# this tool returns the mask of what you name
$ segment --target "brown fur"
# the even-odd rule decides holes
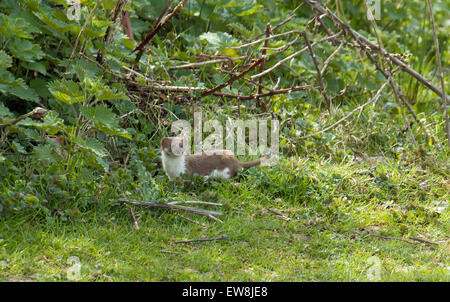
[[[264,157],[250,162],[240,162],[232,152],[228,150],[213,150],[191,155],[185,155],[185,165],[186,169],[185,173],[192,174],[190,175],[196,174],[204,176],[210,176],[213,172],[215,170],[219,172],[224,171],[227,167],[229,170],[229,177],[234,177],[239,170],[246,169],[260,164],[264,160],[268,157]],[[162,138],[161,145],[161,150],[166,152],[169,157],[181,156],[185,151],[186,145],[182,138],[170,137]]]

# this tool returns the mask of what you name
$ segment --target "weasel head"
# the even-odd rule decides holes
[[[173,157],[177,157],[181,156],[185,154],[186,150],[187,143],[186,142],[183,138],[175,137],[164,137],[161,141],[161,150],[165,155]]]

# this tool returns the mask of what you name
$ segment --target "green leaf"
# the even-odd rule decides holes
[[[256,4],[251,8],[242,12],[237,14],[237,16],[248,16],[256,13],[262,10],[263,6],[264,5],[258,4]]]
[[[370,90],[374,90],[378,88],[378,84],[375,83],[372,78],[366,77],[368,76],[361,75],[361,73],[360,72],[357,76],[357,80],[358,82],[361,86]]]
[[[80,108],[81,114],[87,119],[93,121],[96,129],[108,134],[121,136],[126,138],[131,139],[131,135],[124,129],[123,129],[118,126],[118,120],[116,116],[111,109],[104,106],[100,106],[92,107],[88,106],[84,106]]]
[[[49,162],[54,163],[61,161],[62,158],[54,151],[54,147],[50,145],[46,144],[47,145],[39,145],[33,148],[33,155],[37,160],[41,161],[45,161]]]
[[[8,89],[8,92],[22,99],[35,102],[39,102],[40,101],[39,97],[35,91],[31,88],[26,85],[24,86],[26,87],[17,86],[13,86]]]
[[[44,54],[41,50],[40,46],[31,42],[27,40],[15,38],[10,41],[7,46],[13,56],[21,60],[30,62],[34,62],[41,59]]]
[[[205,41],[207,42],[207,46],[206,48],[210,50],[215,50],[237,43],[237,40],[229,34],[224,32],[206,32],[208,33],[203,33],[199,38],[200,40]]]
[[[22,79],[15,79],[13,75],[8,71],[6,69],[0,68],[0,92],[4,93],[8,93],[9,90],[12,86],[25,87],[26,85]]]
[[[79,60],[74,60],[72,67],[75,72],[75,73],[80,81],[84,81],[87,78],[96,78],[100,71],[96,64],[93,63],[82,59],[77,59]]]
[[[103,2],[104,8],[110,10],[114,8],[116,4],[117,0],[104,0]]]
[[[7,117],[13,117],[13,115],[7,107],[2,103],[0,103],[0,118]]]
[[[64,122],[60,117],[59,119],[58,113],[54,111],[49,111],[45,116],[42,123],[31,119],[29,118],[23,120],[18,123],[18,125],[27,126],[31,126],[42,129],[47,133],[50,135],[55,135],[60,131],[64,130],[65,127]]]
[[[42,78],[38,78],[30,81],[29,86],[42,98],[46,99],[50,97],[51,95],[47,87],[47,84],[48,82]]]
[[[27,69],[36,71],[44,75],[47,75],[47,71],[45,66],[43,63],[39,62],[22,62],[20,65],[25,68]]]
[[[84,93],[80,89],[80,88],[76,82],[69,80],[56,80],[49,83],[48,86],[50,92],[54,97],[63,102],[69,104],[79,103],[84,101]]]
[[[91,154],[91,155],[87,157],[86,162],[87,165],[95,168],[100,170],[104,170],[106,172],[110,171],[109,170],[109,163],[106,157],[101,157],[94,154]]]
[[[33,32],[40,32],[34,28],[27,22],[23,19],[18,17],[13,17],[2,14],[0,16],[0,33],[6,37],[9,38],[15,37],[29,39],[33,39]]]
[[[102,90],[97,93],[96,92],[97,100],[101,101],[110,100],[129,100],[128,96],[125,93],[121,92],[117,92],[116,89],[112,89],[106,86],[104,87],[106,88]]]
[[[4,68],[8,68],[12,66],[12,59],[7,53],[2,50],[0,50],[0,67]]]
[[[105,157],[108,153],[106,149],[103,144],[96,139],[91,137],[86,138],[84,141],[81,137],[77,137],[74,141],[75,144],[84,150],[86,150],[92,152],[96,155],[100,157]]]
[[[17,153],[27,154],[26,150],[25,149],[21,144],[15,141],[13,141],[12,144],[14,151],[19,152]]]

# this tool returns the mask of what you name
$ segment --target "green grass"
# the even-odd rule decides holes
[[[340,163],[312,157],[303,160],[283,159],[277,167],[252,168],[231,181],[182,184],[169,181],[160,173],[154,178],[163,195],[181,200],[194,199],[224,203],[222,223],[197,215],[134,207],[140,230],[135,229],[128,205],[112,203],[119,189],[111,187],[118,180],[112,175],[102,179],[97,188],[104,187],[103,194],[96,193],[95,202],[75,209],[79,204],[64,201],[49,208],[59,208],[59,212],[34,211],[30,214],[16,213],[3,220],[0,225],[0,281],[37,281],[68,280],[67,273],[71,267],[68,257],[75,256],[81,261],[81,281],[371,281],[450,281],[450,209],[436,210],[436,201],[449,202],[450,184],[446,162],[434,162],[432,167],[380,158],[377,162],[350,160]],[[206,242],[174,243],[179,240],[217,237],[228,234],[228,239]],[[281,212],[291,220],[287,222],[266,209],[270,208]],[[135,183],[133,195],[142,190],[144,196],[151,196]],[[438,244],[421,243],[410,238],[421,238]]]

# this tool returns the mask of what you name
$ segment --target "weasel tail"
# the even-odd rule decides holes
[[[265,156],[258,159],[248,162],[240,162],[241,166],[245,169],[247,169],[251,167],[256,166],[260,164],[264,161],[269,159],[269,157]]]

